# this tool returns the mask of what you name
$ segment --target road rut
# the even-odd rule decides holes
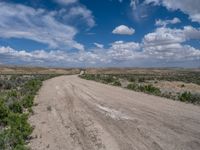
[[[61,76],[45,81],[36,98],[35,101],[38,105],[34,109],[35,114],[30,119],[30,123],[35,126],[32,136],[34,137],[30,142],[29,146],[34,150],[43,150],[47,149],[52,150],[174,150],[199,150],[200,146],[200,107],[191,104],[187,104],[158,97],[132,91],[91,81],[85,80],[73,75],[74,76]]]

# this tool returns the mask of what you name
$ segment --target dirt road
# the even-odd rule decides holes
[[[135,92],[120,88],[78,78],[77,76],[62,76],[45,81],[36,99],[37,106],[34,109],[35,114],[30,119],[30,121],[35,127],[33,134],[34,139],[30,143],[31,148],[34,150],[43,150],[47,149],[54,150],[163,150],[200,150],[200,107],[196,106],[149,95]]]

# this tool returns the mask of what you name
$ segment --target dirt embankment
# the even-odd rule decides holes
[[[120,88],[81,79],[76,76],[61,76],[44,82],[44,85],[40,91],[36,101],[38,104],[34,109],[35,114],[30,118],[30,122],[36,127],[32,135],[35,137],[30,143],[31,148],[34,150],[42,150],[46,149],[55,150],[163,150],[199,150],[200,144],[200,107],[196,106],[149,95],[135,92]]]

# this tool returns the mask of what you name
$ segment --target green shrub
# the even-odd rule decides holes
[[[144,88],[144,92],[151,94],[158,95],[162,94],[161,93],[160,89],[155,87],[154,86],[150,84],[151,85],[145,85]]]
[[[22,113],[23,111],[23,109],[21,103],[19,101],[15,101],[13,104],[9,105],[9,108],[12,112],[17,113]]]
[[[196,94],[192,94],[192,97],[190,101],[189,102],[196,104],[200,104],[200,94],[198,93],[194,93]]]
[[[121,86],[121,85],[120,81],[114,81],[113,85],[116,86]]]
[[[13,149],[16,150],[29,150],[27,147],[21,144],[20,144],[16,145],[17,146]]]
[[[150,84],[151,85],[140,85],[133,83],[134,84],[130,84],[126,87],[129,89],[141,92],[144,92],[150,94],[157,95],[161,95],[161,92],[159,88],[157,88]]]
[[[4,131],[0,133],[0,148],[3,150],[15,149],[18,148],[19,150],[19,146],[21,149],[25,143],[23,139],[23,138],[18,130],[14,129],[8,129],[4,130]]]
[[[10,114],[7,119],[8,124],[11,128],[12,131],[14,135],[18,137],[22,137],[23,141],[24,140],[31,134],[32,130],[32,128],[28,122],[28,115],[26,114],[20,114],[14,113],[10,113]]]
[[[95,75],[91,74],[86,74],[78,76],[82,78],[83,78],[87,80],[95,80]]]
[[[5,149],[14,149],[18,148],[18,149],[24,145],[27,138],[31,133],[32,132],[32,128],[29,124],[27,120],[28,118],[28,116],[24,114],[20,114],[12,113],[13,112],[9,113],[7,117],[5,118],[8,126],[8,128],[2,131],[0,131],[0,148]]]
[[[127,88],[133,90],[137,90],[138,87],[137,84],[128,84]]]
[[[115,82],[115,79],[111,76],[106,76],[100,79],[105,83],[110,83]]]
[[[5,124],[6,124],[6,120],[4,120],[8,117],[9,113],[9,110],[4,103],[3,100],[0,100],[0,126],[1,126]]]
[[[185,102],[190,100],[192,96],[191,92],[185,92],[179,95],[179,100]]]
[[[32,95],[35,95],[41,86],[42,85],[42,81],[41,81],[37,79],[33,79],[31,80],[30,80],[26,83],[24,87],[24,92],[25,90],[27,94],[28,93]]]
[[[32,95],[27,95],[22,99],[22,103],[23,107],[28,108],[32,107],[34,103],[34,96]]]
[[[1,131],[0,129],[0,149],[5,150],[7,149],[11,149],[10,143],[11,145],[10,141],[10,137],[9,130],[5,130]]]
[[[193,94],[190,92],[183,92],[185,93],[181,93],[178,98],[179,98],[180,101],[193,103],[196,104],[200,104],[200,94],[195,93],[197,94]]]
[[[8,92],[7,95],[9,97],[13,97],[17,98],[18,94],[16,90],[12,90]]]

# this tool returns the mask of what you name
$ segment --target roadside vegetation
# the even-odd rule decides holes
[[[184,102],[196,104],[200,104],[200,90],[199,91],[197,88],[194,92],[189,88],[186,87],[187,84],[193,84],[199,87],[199,90],[200,88],[200,72],[190,71],[175,71],[171,73],[146,73],[124,74],[86,74],[80,75],[80,77],[88,80],[92,80],[103,83],[118,86],[139,92],[143,92],[149,94],[163,97],[167,98]],[[179,89],[168,88],[164,86],[160,87],[159,88],[158,84],[164,81],[170,82],[180,82]]]
[[[28,141],[31,137],[30,136],[33,130],[33,127],[28,123],[28,119],[31,114],[33,114],[32,106],[34,105],[34,98],[38,91],[42,85],[42,81],[53,77],[56,75],[0,75],[0,149],[3,150],[27,150],[28,148],[26,145]]]

